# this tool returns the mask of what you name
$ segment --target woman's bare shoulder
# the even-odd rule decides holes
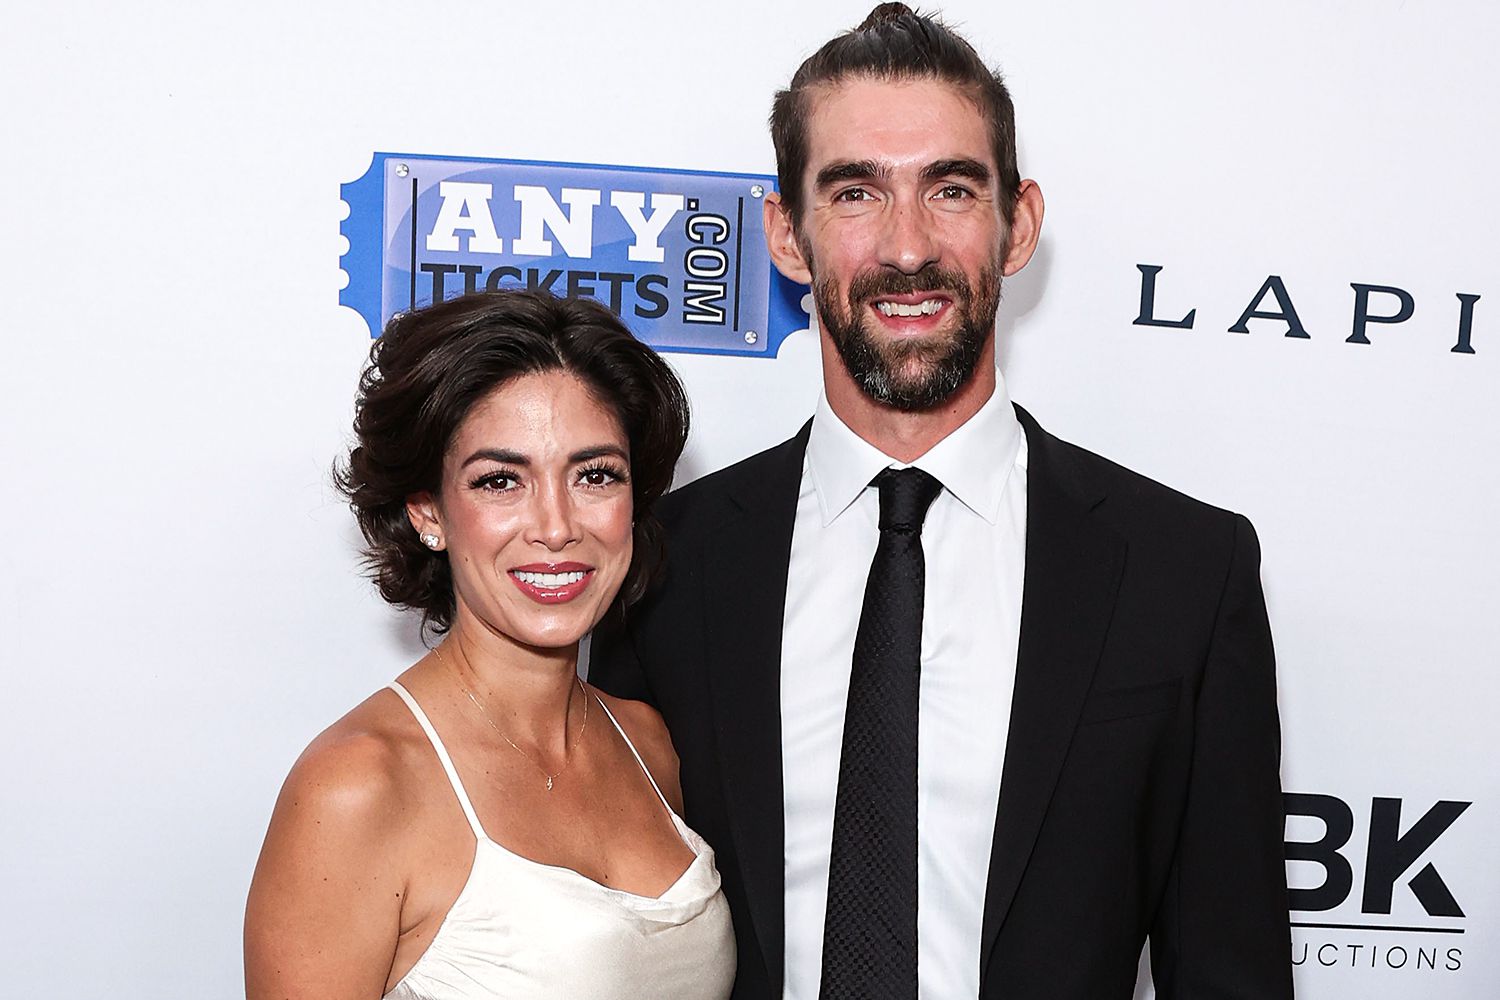
[[[294,764],[277,801],[250,890],[244,927],[248,997],[328,996],[327,982],[357,985],[362,995],[375,995],[384,982],[397,941],[414,848],[410,818],[419,788],[409,733],[397,713],[404,710],[394,694],[382,692],[362,703],[315,738]]]
[[[365,834],[383,836],[401,822],[402,802],[419,790],[416,756],[425,741],[416,723],[392,692],[378,691],[318,735],[301,754],[287,776],[277,813],[303,814],[338,828],[351,827]]]
[[[679,813],[682,809],[679,779],[679,762],[666,724],[657,710],[645,702],[617,698],[591,688],[609,709],[638,751],[664,794]]]

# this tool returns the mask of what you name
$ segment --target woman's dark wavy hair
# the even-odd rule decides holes
[[[561,299],[540,291],[504,290],[474,293],[395,316],[373,346],[359,385],[354,423],[357,444],[335,470],[335,483],[348,499],[366,541],[365,562],[385,601],[422,612],[424,626],[442,634],[452,625],[456,604],[447,554],[423,546],[407,515],[407,498],[422,491],[439,494],[443,458],[452,437],[470,410],[496,388],[521,375],[560,371],[579,378],[622,425],[629,444],[634,521],[634,552],[616,604],[620,609],[640,599],[656,572],[663,556],[662,532],[650,508],[668,489],[688,434],[689,410],[685,391],[673,371],[653,350],[634,338],[614,314],[592,299]]]

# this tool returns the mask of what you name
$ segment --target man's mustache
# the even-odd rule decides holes
[[[871,269],[858,273],[851,282],[848,294],[849,301],[854,304],[876,297],[940,291],[948,292],[961,301],[967,301],[970,291],[967,280],[961,272],[935,264],[928,264],[912,275],[893,268],[885,267]]]

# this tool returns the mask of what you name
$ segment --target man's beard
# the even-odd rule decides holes
[[[903,411],[922,411],[942,405],[971,379],[987,341],[993,334],[1002,283],[996,267],[987,265],[979,274],[976,289],[961,273],[930,263],[912,276],[884,266],[859,273],[850,283],[846,302],[840,302],[834,282],[814,275],[812,288],[818,315],[852,379],[870,399]],[[948,335],[938,340],[904,339],[879,339],[866,328],[865,305],[874,297],[906,294],[939,290],[952,294],[959,325]]]

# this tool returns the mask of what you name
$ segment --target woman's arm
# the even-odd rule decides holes
[[[402,903],[406,893],[405,877],[396,859],[401,818],[398,762],[387,741],[365,733],[343,737],[329,733],[319,738],[297,761],[278,798],[252,883],[247,906],[244,943],[247,1000],[376,1000],[384,994],[397,944]]]

